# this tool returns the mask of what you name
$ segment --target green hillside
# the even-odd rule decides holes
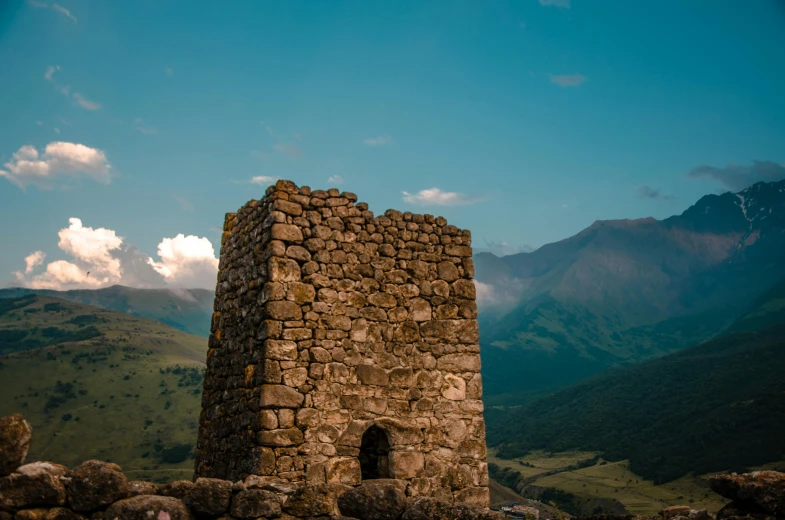
[[[498,446],[498,456],[506,458],[518,457],[541,448],[553,452],[573,450],[599,451],[608,460],[630,459],[630,470],[657,483],[666,482],[690,473],[701,474],[713,471],[740,470],[785,458],[782,434],[785,422],[785,323],[760,331],[727,335],[661,358],[609,371],[521,407],[506,409],[490,409],[486,412],[489,445]]]
[[[209,336],[210,319],[213,307],[214,292],[203,289],[139,289],[117,285],[100,289],[86,289],[63,291],[18,288],[0,289],[0,304],[2,299],[17,298],[28,295],[47,296],[82,304],[94,306],[130,315],[152,319],[187,333],[205,337]]]
[[[154,321],[44,296],[0,300],[0,380],[0,417],[18,412],[25,415],[35,432],[28,460],[50,460],[72,466],[92,457],[119,463],[130,477],[162,481],[191,476],[193,468],[192,451],[196,440],[207,343],[206,339],[184,333]]]

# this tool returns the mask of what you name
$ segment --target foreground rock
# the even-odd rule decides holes
[[[411,506],[402,516],[402,520],[503,520],[507,518],[504,514],[479,507],[465,504],[451,504],[447,502],[427,497],[422,497],[414,500]]]
[[[23,464],[29,450],[32,438],[32,428],[20,413],[14,415],[0,418],[0,477],[7,475]]]
[[[289,515],[301,517],[308,517],[326,515],[334,515],[338,513],[337,501],[340,494],[348,490],[347,486],[336,484],[318,484],[316,485],[305,485],[300,487],[291,494],[285,502],[283,510]]]
[[[110,520],[161,520],[165,519],[176,520],[189,520],[193,517],[182,501],[173,497],[140,495],[131,498],[123,499],[111,505],[104,514],[104,518]]]
[[[398,520],[406,509],[406,496],[404,492],[405,487],[402,482],[388,479],[381,479],[376,481],[366,481],[360,486],[345,492],[338,499],[338,504],[341,514],[350,517],[366,520]]]
[[[65,481],[68,492],[68,499],[71,509],[78,512],[90,512],[109,505],[118,500],[126,498],[130,495],[130,489],[128,481],[118,465],[95,460],[90,460],[83,463],[69,473]]]
[[[743,511],[747,510],[755,514],[768,514],[777,517],[785,517],[785,474],[773,471],[759,471],[745,474],[717,475],[710,478],[710,486],[712,490],[724,497],[733,500],[734,506],[726,511],[726,518],[730,517],[730,511]]]
[[[14,473],[8,476],[0,478],[0,509],[23,509],[47,506],[60,506],[65,504],[66,498],[65,488],[59,477],[46,473],[39,473],[31,476],[20,473]]]

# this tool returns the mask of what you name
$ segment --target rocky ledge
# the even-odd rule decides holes
[[[194,481],[178,481],[163,485],[139,481],[129,481],[116,464],[93,460],[87,461],[72,469],[52,462],[24,463],[32,440],[32,428],[19,414],[0,418],[0,520],[125,520],[278,519],[315,518],[373,520],[500,520],[506,518],[504,514],[472,505],[453,503],[426,497],[407,497],[404,492],[405,482],[388,479],[367,480],[355,488],[339,484],[296,484],[274,477],[250,476],[239,483],[210,478],[199,478]],[[785,474],[769,470],[743,474],[714,475],[710,480],[711,489],[731,501],[717,513],[716,520],[785,520]],[[716,517],[703,510],[694,510],[687,506],[672,506],[651,517],[602,515],[583,517],[579,520],[711,520]]]
[[[389,479],[367,480],[355,488],[339,484],[295,484],[273,477],[250,476],[239,483],[210,478],[199,478],[194,481],[178,481],[163,485],[139,481],[129,481],[116,464],[94,460],[87,461],[72,469],[52,462],[24,463],[32,438],[32,428],[19,414],[0,419],[0,520],[183,520],[220,518],[225,519],[274,519],[316,518],[374,520],[497,520],[506,518],[503,514],[476,506],[422,497],[406,497],[403,482]]]

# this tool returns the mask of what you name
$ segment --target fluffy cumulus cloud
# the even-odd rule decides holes
[[[579,73],[568,75],[549,75],[551,82],[562,87],[571,87],[578,86],[584,83],[587,79],[586,77]]]
[[[374,147],[378,146],[382,146],[392,144],[392,137],[388,135],[379,135],[381,136],[372,137],[368,138],[363,141],[363,144]]]
[[[159,263],[150,258],[149,263],[158,273],[162,275],[169,285],[183,288],[204,287],[215,288],[218,261],[212,244],[207,238],[190,235],[179,234],[173,238],[165,238],[158,246],[158,254],[161,259]]]
[[[70,178],[87,177],[102,183],[109,183],[111,166],[102,150],[75,143],[57,141],[49,143],[41,154],[33,145],[25,145],[13,154],[10,161],[4,164],[4,169],[0,169],[0,176],[4,177],[23,189],[30,185],[35,185],[45,188],[52,188],[58,180]]]
[[[724,167],[718,167],[703,165],[692,169],[687,175],[692,178],[708,178],[719,182],[732,191],[740,191],[758,182],[774,182],[785,179],[785,164],[780,164],[770,161],[753,161],[752,166],[744,166],[731,164]]]
[[[141,288],[170,287],[215,289],[218,261],[209,239],[179,234],[173,238],[164,238],[158,246],[159,261],[148,257],[126,242],[113,229],[85,227],[79,218],[70,218],[68,227],[58,231],[58,247],[69,259],[52,261],[44,266],[45,254],[40,250],[25,257],[25,269],[14,273],[19,284],[32,288],[62,290],[82,288],[99,288],[117,284]]]
[[[327,180],[327,182],[333,185],[340,185],[344,183],[344,180],[342,176],[338,175],[331,175]]]
[[[29,274],[33,272],[35,268],[42,264],[43,264],[46,255],[41,251],[37,251],[32,253],[25,258],[26,267],[25,270],[25,274]]]
[[[421,205],[440,205],[444,206],[453,205],[468,205],[483,201],[482,197],[472,197],[460,193],[443,191],[438,188],[431,188],[422,190],[416,193],[402,192],[403,196],[403,201],[407,203]]]

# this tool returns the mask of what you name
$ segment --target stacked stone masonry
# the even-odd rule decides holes
[[[226,216],[209,346],[196,459],[196,476],[238,480],[252,475],[276,477],[293,483],[359,485],[364,479],[387,478],[403,481],[407,497],[423,496],[487,506],[489,501],[477,314],[470,232],[449,225],[444,218],[391,211],[377,217],[351,193],[298,187],[290,181],[279,181],[261,198]]]

